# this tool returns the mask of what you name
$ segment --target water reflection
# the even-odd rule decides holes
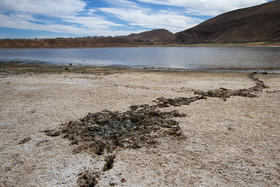
[[[256,69],[280,69],[280,47],[197,47],[140,47],[138,48],[101,48],[79,49],[0,49],[0,61],[36,62],[62,65],[66,65],[70,63],[77,65],[108,66],[124,66],[140,68],[144,67],[165,68],[176,68],[193,70],[198,69],[247,69],[251,70]]]

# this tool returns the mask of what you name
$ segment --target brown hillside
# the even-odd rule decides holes
[[[276,41],[280,40],[280,0],[271,2],[256,6],[248,8],[242,9],[237,10],[223,14],[204,22],[190,29],[177,33],[178,41],[184,43],[216,42],[238,42],[261,41]]]
[[[176,39],[176,36],[172,33],[167,30],[163,29],[156,29],[154,30],[148,31],[137,34],[131,34],[127,36],[128,39],[137,40],[145,41],[156,42],[170,42]]]

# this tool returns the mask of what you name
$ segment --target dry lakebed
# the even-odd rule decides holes
[[[0,63],[0,186],[140,186],[259,186],[280,186],[280,74],[219,72],[199,72],[160,70],[141,70],[110,67],[88,67],[24,65]]]

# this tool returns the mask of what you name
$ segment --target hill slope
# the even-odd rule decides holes
[[[232,11],[218,16],[202,23],[190,29],[177,33],[176,34],[178,40],[176,41],[183,43],[215,42],[239,42],[262,41],[275,41],[280,40],[280,1],[279,0],[248,8]]]
[[[154,30],[148,31],[137,34],[131,34],[125,37],[132,40],[150,41],[151,42],[170,42],[175,40],[176,38],[176,36],[172,33],[167,30],[163,29],[156,29]]]

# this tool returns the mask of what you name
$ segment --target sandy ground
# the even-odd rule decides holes
[[[159,97],[173,98],[194,96],[193,90],[199,89],[205,91],[222,87],[233,89],[249,88],[255,85],[244,73],[171,72],[136,71],[130,70],[124,71],[84,73],[61,72],[57,73],[9,73],[9,70],[3,70],[0,75],[0,186],[77,186],[78,174],[86,170],[93,171],[100,171],[104,164],[104,157],[85,153],[73,154],[73,147],[66,138],[46,136],[42,131],[55,128],[64,123],[84,117],[90,112],[98,112],[104,109],[123,111],[128,110],[129,106],[137,104],[152,104],[153,100]],[[280,186],[280,74],[255,75],[271,88],[264,89],[257,98],[237,97],[232,97],[226,101],[219,98],[209,98],[197,101],[186,106],[174,107],[165,110],[175,109],[189,116],[178,119],[186,139],[162,138],[156,148],[126,149],[117,151],[114,165],[112,169],[102,173],[96,186],[186,186]]]

